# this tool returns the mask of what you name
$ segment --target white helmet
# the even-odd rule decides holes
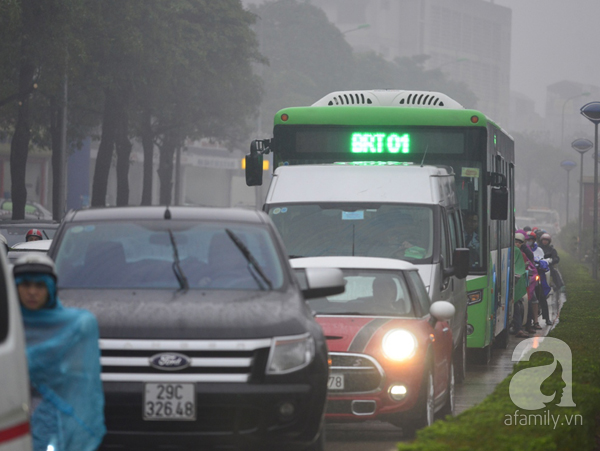
[[[545,239],[547,239],[550,243],[552,240],[551,235],[547,233],[543,233],[540,238],[540,242],[541,241]]]
[[[57,277],[54,262],[46,255],[32,252],[19,258],[13,265],[13,275],[16,276],[27,273],[39,273],[51,275],[56,281]]]

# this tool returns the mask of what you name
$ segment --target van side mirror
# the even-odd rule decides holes
[[[259,140],[255,140],[251,142],[250,153],[245,156],[245,168],[246,184],[249,186],[258,186],[262,185],[263,180],[263,154],[259,150]]]
[[[468,273],[470,266],[470,250],[467,248],[456,248],[453,253],[453,266],[449,268],[444,268],[443,273],[444,279],[448,277],[455,276],[459,279],[465,279]]]
[[[453,254],[454,270],[455,276],[459,279],[463,279],[467,277],[470,267],[470,250],[467,248],[456,248]]]
[[[335,295],[343,293],[345,290],[345,282],[342,271],[336,268],[306,268],[305,271],[307,287],[302,290],[305,300]]]
[[[505,187],[491,187],[491,214],[490,216],[492,220],[507,220],[508,216],[508,206],[509,200],[508,189]]]

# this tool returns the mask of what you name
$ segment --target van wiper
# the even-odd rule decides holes
[[[269,289],[272,289],[273,286],[270,280],[263,271],[259,264],[254,257],[250,251],[242,241],[229,229],[224,229],[230,238],[238,248],[244,256],[249,263],[255,270],[260,276]],[[265,290],[263,283],[261,283],[252,271],[249,271],[261,289]]]
[[[171,230],[169,228],[168,230],[173,250],[173,262],[172,267],[174,274],[178,281],[180,285],[180,289],[186,291],[189,289],[189,284],[187,279],[180,266],[180,262],[178,252],[178,250],[174,236]]]

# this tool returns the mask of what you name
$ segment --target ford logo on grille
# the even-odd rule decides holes
[[[176,353],[161,353],[150,357],[150,365],[157,369],[169,371],[173,371],[182,370],[188,367],[191,363],[191,359],[184,355]]]

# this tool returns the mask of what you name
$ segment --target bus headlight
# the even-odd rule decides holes
[[[311,335],[307,335],[288,337],[276,337],[272,343],[267,366],[267,374],[285,374],[299,370],[309,365],[312,361],[315,355],[315,345],[314,340]]]
[[[395,329],[388,332],[384,337],[382,341],[382,348],[384,353],[390,360],[401,361],[411,358],[415,355],[417,347],[417,339],[411,332],[401,329]]]

